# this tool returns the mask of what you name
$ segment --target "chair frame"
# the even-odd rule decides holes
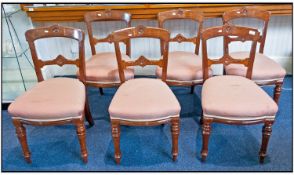
[[[222,64],[227,65],[232,64],[244,64],[247,68],[246,78],[251,79],[253,66],[254,61],[257,42],[260,37],[258,30],[250,28],[237,26],[232,26],[226,23],[224,26],[209,28],[202,32],[202,42],[203,64],[203,68],[204,82],[209,78],[208,73],[209,67],[213,64]],[[213,122],[220,123],[235,125],[248,125],[255,124],[264,123],[262,134],[262,143],[259,154],[260,158],[259,157],[260,163],[263,163],[266,155],[267,147],[271,133],[274,120],[269,118],[249,120],[239,120],[219,119],[203,116],[202,135],[203,142],[201,154],[202,156],[202,161],[205,161],[208,154],[208,146],[209,138],[211,131],[211,125]],[[223,57],[217,60],[212,60],[208,58],[207,51],[207,40],[219,36],[224,36],[225,43],[223,44],[227,45],[231,42],[236,41],[252,41],[251,49],[249,57],[243,60],[237,59],[230,57],[228,51],[228,47],[224,47],[224,53]],[[230,35],[238,36],[235,38],[229,38]],[[250,34],[252,30],[256,34]]]
[[[170,35],[168,31],[164,29],[157,28],[151,27],[146,27],[139,25],[140,26],[128,28],[116,31],[112,33],[114,41],[115,49],[118,63],[119,67],[119,73],[122,84],[126,81],[123,70],[127,67],[132,66],[139,66],[143,67],[149,65],[154,65],[162,67],[163,74],[162,79],[163,82],[166,82],[166,76],[168,57],[168,46],[169,46],[168,42]],[[119,43],[120,42],[127,39],[131,39],[132,38],[156,38],[161,40],[163,45],[163,55],[162,59],[158,60],[148,60],[148,58],[141,56],[133,61],[126,61],[122,59]],[[112,135],[114,143],[115,151],[115,155],[114,155],[116,163],[120,164],[121,157],[120,144],[120,125],[135,126],[154,126],[159,125],[170,122],[171,123],[172,143],[172,154],[174,162],[177,158],[178,154],[178,147],[179,125],[179,116],[177,115],[166,119],[150,121],[129,121],[118,119],[111,119]]]
[[[58,25],[52,25],[54,26],[38,28],[29,30],[25,33],[26,39],[29,44],[33,61],[35,66],[35,71],[37,76],[38,82],[44,81],[42,73],[41,68],[47,65],[55,65],[62,66],[66,64],[70,64],[79,67],[80,73],[79,80],[84,83],[84,34],[81,30],[67,27],[63,27]],[[25,159],[28,163],[32,163],[27,141],[26,134],[26,130],[23,124],[38,126],[47,126],[68,124],[71,123],[75,125],[81,149],[81,154],[82,158],[85,163],[88,161],[88,155],[86,145],[86,136],[84,122],[84,118],[85,116],[90,125],[94,125],[92,117],[90,113],[87,109],[88,104],[86,98],[85,110],[81,118],[77,119],[69,119],[54,121],[35,121],[20,119],[13,118],[13,123],[16,129],[16,133],[22,148]],[[63,37],[73,39],[78,41],[79,45],[79,57],[75,60],[70,60],[66,58],[59,54],[55,59],[44,61],[38,58],[34,41],[39,39],[46,38],[50,38],[52,37]]]
[[[113,40],[110,33],[107,37],[99,39],[95,38],[93,34],[93,29],[92,24],[93,22],[110,21],[120,21],[124,22],[127,26],[127,27],[131,27],[131,14],[130,14],[126,12],[115,10],[107,10],[103,11],[94,11],[85,13],[84,18],[84,20],[86,24],[90,43],[92,55],[95,55],[96,53],[95,45],[101,43],[113,43]],[[94,82],[90,81],[86,81],[86,85],[89,86],[98,87],[101,95],[102,93],[103,95],[103,88],[111,87],[115,87],[120,85],[120,83],[113,82],[105,83]],[[130,40],[123,40],[125,41],[121,41],[126,45],[126,55],[130,56],[131,52],[130,44]]]
[[[270,19],[271,13],[268,11],[258,9],[254,7],[241,7],[243,8],[239,8],[224,12],[223,17],[223,24],[227,24],[226,23],[230,24],[232,20],[239,18],[252,18],[262,20],[264,23],[262,31],[262,36],[258,39],[259,44],[260,42],[259,53],[263,54],[264,53],[264,49],[267,32],[268,24]],[[280,96],[282,90],[283,80],[272,80],[270,81],[262,81],[258,82],[256,81],[257,84],[261,86],[266,85],[273,85],[275,86],[274,91],[274,98],[273,96],[274,101],[278,104]]]
[[[203,23],[204,17],[203,12],[199,10],[178,9],[174,10],[166,11],[158,13],[158,25],[160,28],[164,28],[164,23],[169,20],[184,19],[188,19],[197,22],[198,26],[197,35],[190,38],[187,38],[180,33],[179,33],[174,37],[169,39],[169,42],[178,42],[176,43],[189,42],[195,44],[195,49],[194,53],[199,56],[199,49],[200,45],[201,33],[203,27]],[[191,86],[191,94],[194,93],[194,89],[195,85],[199,85],[202,84],[202,81],[198,82],[188,81],[190,82],[184,81],[180,81],[166,80],[167,84],[173,86]],[[161,50],[162,52],[162,47]]]

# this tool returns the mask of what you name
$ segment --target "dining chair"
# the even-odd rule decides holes
[[[120,80],[122,84],[118,89],[113,98],[109,107],[109,112],[111,121],[112,133],[115,151],[115,160],[118,165],[121,159],[120,142],[120,125],[137,126],[149,126],[160,125],[164,123],[171,122],[172,144],[172,152],[173,160],[176,160],[178,153],[179,118],[180,112],[180,105],[177,99],[171,90],[165,82],[166,80],[166,74],[168,58],[168,42],[170,35],[168,31],[163,29],[138,25],[140,26],[119,30],[112,33],[118,63]],[[163,55],[159,60],[149,59],[144,56],[140,56],[138,59],[127,61],[123,60],[119,45],[119,42],[130,39],[133,38],[149,38],[161,40],[163,45]],[[125,73],[123,70],[130,66],[139,66],[143,67],[148,65],[153,65],[162,67],[162,75],[161,79],[145,78],[139,78],[127,80],[124,75]]]
[[[202,59],[199,55],[200,37],[201,39],[200,33],[202,29],[204,17],[202,12],[198,10],[176,9],[178,10],[174,10],[166,11],[158,13],[158,24],[160,28],[164,28],[167,21],[182,20],[186,20],[193,21],[197,26],[197,30],[195,33],[195,35],[189,38],[185,37],[182,33],[178,33],[175,37],[170,38],[169,42],[186,43],[191,43],[196,46],[194,52],[182,51],[174,51],[169,53],[169,58],[167,69],[167,79],[166,81],[168,85],[177,86],[191,86],[191,93],[194,93],[194,85],[202,84],[203,80],[202,69]],[[156,71],[156,76],[161,77],[162,75],[162,70],[159,66]],[[210,72],[211,75],[211,69]]]
[[[201,155],[204,162],[208,154],[208,144],[212,123],[219,123],[235,125],[247,125],[264,123],[262,134],[262,142],[259,154],[261,163],[263,163],[266,155],[267,147],[272,130],[272,126],[274,122],[278,107],[272,98],[253,81],[251,80],[257,42],[260,38],[260,35],[257,29],[228,25],[209,28],[202,32],[203,73],[204,83],[202,89],[202,106],[203,114],[202,137],[203,141]],[[207,40],[218,37],[224,37],[224,44],[229,46],[229,43],[241,41],[242,42],[247,41],[251,42],[250,56],[243,59],[235,58],[229,53],[228,47],[224,47],[224,53],[222,57],[218,59],[212,59],[207,56]],[[246,77],[234,75],[230,75],[216,76],[209,78],[208,73],[208,68],[214,64],[222,64],[226,66],[230,64],[241,64],[246,66]]]
[[[279,99],[282,89],[283,82],[286,72],[284,68],[276,62],[264,54],[264,49],[267,32],[268,25],[270,18],[270,11],[261,10],[253,7],[243,7],[224,12],[223,17],[223,23],[232,23],[235,19],[246,18],[251,18],[263,21],[263,25],[262,34],[258,41],[260,43],[259,48],[259,53],[256,53],[256,58],[253,67],[252,76],[252,80],[256,82],[257,84],[262,86],[265,85],[275,85],[274,94],[274,101],[278,104]],[[225,67],[225,72],[229,75],[238,75],[245,76],[246,71],[246,67],[242,65],[231,64]],[[248,56],[248,52],[236,52],[231,54],[232,56],[240,58],[244,58]]]
[[[98,39],[98,38],[94,36],[93,27],[94,22],[105,22],[114,21],[123,22],[126,27],[131,27],[131,14],[122,11],[112,10],[106,10],[104,11],[94,11],[85,13],[84,18],[87,27],[91,49],[92,55],[90,59],[86,61],[85,69],[86,81],[86,85],[89,86],[98,87],[102,96],[103,94],[103,88],[110,87],[115,87],[120,85],[120,81],[119,76],[115,52],[103,52],[97,53],[95,46],[98,44],[107,43],[112,44],[113,40],[109,34],[107,37]],[[131,53],[130,46],[130,40],[121,41],[126,45],[126,54],[123,54],[123,59],[129,59],[130,53]],[[125,72],[126,79],[130,79],[134,77],[134,70],[131,68],[127,68]]]
[[[8,109],[9,114],[12,116],[12,120],[15,127],[17,136],[22,147],[24,157],[27,162],[31,164],[31,155],[28,146],[26,135],[26,130],[24,125],[47,126],[69,124],[73,124],[75,125],[81,149],[81,157],[86,164],[88,155],[86,145],[86,136],[84,122],[84,115],[91,126],[93,121],[93,120],[89,112],[85,110],[86,106],[86,94],[84,82],[84,34],[81,30],[57,25],[52,25],[54,26],[31,29],[25,33],[26,39],[29,45],[36,72],[38,83],[29,90],[17,98],[11,104]],[[44,39],[55,38],[69,38],[77,41],[79,46],[79,56],[76,60],[68,59],[61,55],[59,55],[54,59],[43,60],[37,55],[37,51],[35,46],[35,42],[40,39]],[[69,78],[52,78],[45,81],[42,74],[42,68],[51,65],[56,65],[60,66],[67,65],[74,65],[78,67],[80,71],[79,79]]]

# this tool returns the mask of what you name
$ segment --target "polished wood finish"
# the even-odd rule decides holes
[[[264,23],[262,31],[262,34],[258,42],[260,43],[259,52],[259,53],[263,54],[264,50],[265,42],[266,39],[268,26],[271,14],[271,12],[254,7],[245,6],[245,7],[238,8],[224,12],[223,17],[223,22],[224,24],[233,22],[231,21],[238,18],[253,18],[258,19],[263,21]],[[281,91],[281,87],[283,83],[283,81],[279,80],[272,80],[274,81],[257,82],[257,84],[262,85],[275,85],[274,94],[274,99],[277,104],[278,104],[279,99]]]
[[[17,136],[21,145],[23,152],[23,154],[27,163],[32,163],[30,153],[27,142],[26,134],[26,130],[22,123],[19,120],[13,119],[13,123],[15,127]]]
[[[240,27],[227,24],[223,25],[225,26],[213,27],[209,28],[203,31],[202,34],[202,49],[203,59],[202,63],[203,67],[203,79],[204,81],[208,79],[209,77],[209,69],[211,65],[216,64],[221,64],[225,65],[234,64],[242,64],[247,67],[247,71],[246,76],[247,78],[251,79],[252,73],[253,63],[255,58],[255,54],[257,42],[260,36],[258,30],[250,28],[244,27]],[[248,41],[252,41],[249,58],[243,59],[242,60],[238,59],[232,58],[229,54],[228,44],[231,42],[235,42],[236,41],[241,41],[243,42]],[[208,58],[207,49],[207,40],[212,38],[219,37],[223,35],[226,47],[224,47],[224,52],[223,56],[219,59],[212,59]]]
[[[164,28],[164,23],[169,20],[181,19],[190,20],[197,22],[198,25],[197,32],[194,37],[188,38],[182,35],[184,34],[179,33],[174,37],[169,40],[171,42],[176,42],[180,43],[185,42],[189,42],[193,44],[195,44],[195,54],[197,55],[199,54],[200,38],[200,32],[202,31],[204,18],[202,11],[198,10],[176,9],[178,10],[174,10],[166,11],[158,13],[158,25],[160,28]],[[167,80],[167,84],[174,86],[191,86],[191,94],[195,93],[194,92],[194,86],[197,84],[202,84],[202,82],[196,82],[198,83],[191,81],[192,82],[183,81],[179,81]],[[161,47],[161,53],[162,51],[163,47],[162,49]]]
[[[109,43],[113,43],[112,35],[110,33],[107,37],[98,39],[97,37],[96,39],[93,33],[93,28],[92,26],[93,22],[110,21],[120,21],[125,23],[126,27],[130,27],[131,25],[131,15],[128,13],[122,11],[114,10],[106,10],[104,11],[98,11],[86,12],[84,16],[84,20],[86,24],[88,32],[91,49],[92,55],[98,54],[96,52],[95,45],[101,43],[105,43],[105,42]],[[96,82],[86,81],[86,85],[99,88],[99,91],[102,96],[104,93],[102,88],[109,87],[115,87],[120,85],[120,83],[113,82],[107,83],[102,83]],[[126,47],[126,55],[130,56],[131,53],[130,40],[124,40],[123,43],[125,43]]]
[[[202,147],[201,155],[202,157],[202,161],[205,161],[208,154],[208,144],[211,131],[211,126],[212,120],[207,118],[203,118],[202,121],[203,122],[202,127],[202,141],[203,139],[202,144],[203,142]]]
[[[88,161],[88,155],[86,145],[86,131],[84,123],[84,119],[82,118],[80,119],[75,119],[71,122],[76,125],[76,130],[78,137],[81,149],[81,155],[84,163],[87,163]]]
[[[249,4],[232,4],[221,4],[136,4],[114,5],[116,4],[109,5],[73,6],[68,6],[64,7],[60,6],[50,7],[33,7],[28,5],[24,5],[23,8],[24,10],[32,20],[34,22],[49,22],[47,21],[62,22],[67,21],[78,22],[83,21],[83,16],[86,12],[91,11],[97,11],[109,9],[114,10],[120,10],[125,11],[131,14],[133,19],[140,19],[155,20],[157,17],[157,13],[161,12],[180,8],[184,9],[197,10],[203,11],[205,18],[214,18],[221,17],[224,12],[231,10],[238,7],[247,6],[254,6],[259,9],[264,10],[270,11],[274,15],[292,15],[292,4],[280,3],[273,4],[267,3],[261,4],[263,3],[257,4],[253,3]]]
[[[116,54],[119,68],[119,73],[121,82],[123,83],[126,81],[123,70],[130,66],[139,66],[143,67],[149,65],[154,65],[162,67],[162,81],[166,81],[167,58],[168,54],[168,49],[170,34],[167,30],[159,28],[140,26],[128,28],[116,31],[112,33],[112,37],[114,41]],[[112,129],[112,135],[114,146],[115,151],[114,155],[116,163],[120,164],[121,157],[120,144],[120,125],[135,126],[152,126],[161,125],[169,122],[171,123],[172,145],[172,155],[174,162],[177,158],[178,154],[178,148],[179,126],[179,115],[175,116],[172,116],[168,118],[159,120],[143,121],[132,121],[120,119],[111,119]],[[120,42],[127,39],[131,39],[132,38],[151,38],[160,39],[163,46],[163,56],[158,60],[151,60],[143,56],[141,56],[137,59],[130,61],[126,61],[122,60],[122,57],[119,45]]]
[[[125,80],[124,69],[130,66],[139,66],[143,67],[149,65],[155,65],[161,67],[162,67],[162,78],[161,78],[165,83],[166,79],[167,66],[168,58],[168,52],[169,46],[168,42],[169,40],[170,34],[167,30],[159,28],[150,27],[146,27],[141,25],[136,26],[138,27],[133,27],[116,31],[112,33],[114,41],[115,49],[118,63],[120,80],[122,84],[123,83],[127,80]],[[134,61],[126,61],[122,59],[121,51],[119,45],[120,42],[132,38],[151,38],[160,39],[163,50],[163,55],[162,59],[156,60],[151,60],[143,56],[141,56],[137,59]]]
[[[266,156],[266,152],[267,150],[269,139],[271,135],[272,130],[272,126],[274,122],[273,120],[266,120],[262,130],[262,143],[259,154],[260,156],[260,163],[264,163],[264,160]]]
[[[203,72],[204,80],[208,80],[208,71],[209,67],[213,64],[221,64],[225,65],[232,64],[242,64],[246,66],[247,70],[246,77],[251,80],[253,64],[256,50],[256,45],[260,38],[259,32],[255,29],[245,27],[237,26],[233,26],[227,23],[224,26],[209,28],[202,32],[202,40],[203,68]],[[203,116],[202,121],[202,139],[203,139],[201,155],[202,157],[202,161],[206,160],[208,153],[208,147],[209,139],[211,132],[211,123],[219,123],[239,125],[247,125],[264,123],[263,132],[263,137],[262,144],[260,150],[260,162],[262,163],[265,157],[268,143],[271,133],[271,129],[274,119],[263,118],[261,119],[244,120],[240,120],[223,119],[207,117],[202,113]],[[229,55],[227,44],[235,41],[252,41],[252,43],[249,58],[238,60],[231,57]],[[224,36],[224,55],[220,59],[214,60],[210,60],[207,55],[207,40],[219,36]],[[234,38],[230,40],[230,36],[234,36]]]
[[[84,34],[81,30],[72,28],[64,27],[57,25],[52,26],[28,30],[25,34],[28,43],[30,48],[37,76],[39,82],[44,81],[44,79],[41,70],[42,67],[48,65],[57,65],[62,66],[66,64],[71,64],[75,65],[79,68],[80,74],[79,78],[84,84]],[[86,164],[88,155],[86,147],[85,137],[84,114],[83,114],[80,119],[70,119],[54,121],[32,121],[23,119],[19,119],[13,118],[13,123],[15,127],[18,138],[22,147],[23,153],[25,158],[28,163],[31,163],[30,153],[29,151],[24,124],[39,126],[47,126],[68,124],[70,123],[75,124],[81,148],[81,157]],[[51,60],[46,61],[42,61],[37,55],[35,44],[35,40],[43,38],[50,38],[53,37],[64,37],[74,39],[78,41],[79,45],[79,58],[72,60],[67,59],[61,55]],[[90,125],[94,124],[90,113],[87,109],[88,103],[86,99],[85,110],[87,119]]]
[[[173,161],[176,161],[178,154],[178,145],[179,129],[180,129],[179,126],[180,128],[179,123],[179,118],[172,118],[171,121],[171,125],[172,141],[172,151]]]

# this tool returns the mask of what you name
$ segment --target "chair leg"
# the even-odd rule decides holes
[[[193,94],[194,92],[195,85],[192,85],[191,88],[190,93]]]
[[[273,122],[272,120],[268,120],[267,122],[266,120],[262,130],[262,143],[259,154],[260,158],[260,160],[259,158],[260,163],[264,163],[264,160],[266,156],[266,153],[268,144],[271,134],[272,130],[272,126]]]
[[[115,152],[115,160],[117,164],[120,164],[121,157],[120,144],[120,125],[118,121],[111,121],[112,130],[112,134],[114,146]]]
[[[282,89],[283,81],[281,82],[277,82],[275,83],[274,96],[274,100],[277,104],[278,105],[279,100]]]
[[[202,159],[203,163],[205,161],[208,154],[208,147],[209,139],[211,131],[211,125],[210,127],[212,120],[210,119],[203,118],[202,133],[202,137],[203,141],[202,146],[202,152],[201,150]]]
[[[91,114],[90,108],[88,100],[88,98],[86,95],[85,110],[85,117],[90,126],[93,126],[95,124]]]
[[[75,119],[73,122],[76,126],[76,130],[78,137],[80,145],[81,151],[81,156],[83,160],[84,163],[87,163],[88,161],[88,156],[86,144],[86,134],[85,130],[86,131],[84,123],[83,118],[79,119]]]
[[[30,155],[30,153],[27,142],[26,134],[26,130],[24,126],[23,125],[20,120],[14,119],[13,118],[13,123],[15,127],[17,136],[22,148],[23,154],[27,163],[32,163]]]
[[[172,152],[173,160],[174,162],[177,158],[178,154],[178,145],[179,129],[179,117],[175,118],[172,118],[171,122],[171,126],[172,140]]]
[[[99,88],[99,91],[101,95],[104,95],[103,88]]]

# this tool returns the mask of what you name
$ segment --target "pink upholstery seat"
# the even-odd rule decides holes
[[[286,74],[286,72],[283,68],[282,66],[281,66],[273,60],[264,55],[265,54],[256,53],[255,61],[254,62],[252,76],[252,80],[256,81],[257,82],[265,82],[271,80],[283,80]],[[245,76],[247,69],[244,65],[236,64],[232,64],[225,67],[226,73],[229,75],[234,75]],[[240,59],[249,57],[249,52],[237,52],[229,54],[234,58],[240,58]]]
[[[207,79],[204,84],[202,90],[202,101],[203,115],[206,117],[219,118],[235,120],[248,120],[267,117],[274,117],[278,110],[278,106],[277,105],[270,96],[251,80],[244,77],[238,76],[226,75],[228,76],[218,76]]]
[[[43,81],[37,84],[32,88],[20,96],[9,106],[8,111],[14,119],[15,118],[32,121],[55,121],[74,118],[80,118],[84,110],[85,104],[85,88],[83,83],[76,79],[66,78],[54,78],[47,80]]]
[[[120,82],[117,61],[115,53],[110,52],[107,52],[103,53],[99,53],[91,57],[86,63],[86,71],[85,69],[86,75],[86,80],[89,81],[107,82],[108,83],[116,82]],[[131,68],[129,68],[124,70],[125,72],[125,76],[127,80],[130,79],[134,78],[134,70]],[[131,59],[126,55],[122,55],[123,59],[126,60]]]
[[[170,89],[164,82],[159,79],[141,78],[126,81],[125,83],[120,86],[112,100],[109,109],[111,119],[118,119],[130,121],[151,121],[163,119],[179,115],[180,111],[180,105],[177,99],[173,93]]]
[[[169,53],[168,59],[167,76],[167,80],[182,81],[197,81],[202,82],[203,77],[202,64],[202,58],[199,56],[193,53],[181,51],[177,51]],[[156,75],[159,77],[163,76],[162,75],[162,70],[159,66],[156,70]],[[212,74],[211,70],[210,69],[210,74]]]

